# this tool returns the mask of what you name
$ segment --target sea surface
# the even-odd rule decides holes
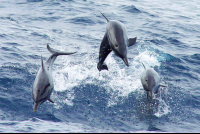
[[[0,0],[0,132],[53,132],[57,133],[62,132],[82,132],[86,133],[101,132],[112,133],[117,132],[121,133],[128,132],[132,133],[139,132],[200,132],[200,16],[200,0],[194,0],[97,0]],[[99,72],[97,68],[97,64],[99,60],[99,52],[100,44],[106,31],[107,21],[101,14],[102,11],[109,20],[117,20],[123,23],[126,28],[127,32],[129,38],[137,37],[137,41],[135,45],[127,48],[127,55],[130,66],[128,68],[121,59],[111,52],[105,61],[108,66],[109,71],[105,70]],[[54,64],[52,73],[54,84],[54,90],[51,97],[56,103],[44,102],[35,113],[33,111],[32,89],[37,72],[41,65],[41,54],[45,62],[51,54],[46,47],[47,43],[53,48],[63,51],[72,52],[77,51],[76,55],[58,56]],[[156,95],[154,100],[148,101],[140,80],[141,75],[144,70],[141,62],[157,71],[161,78],[162,83],[168,86],[160,88],[160,92]]]

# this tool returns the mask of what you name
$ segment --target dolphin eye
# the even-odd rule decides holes
[[[147,79],[144,81],[149,81]]]
[[[114,45],[117,47],[118,47],[118,44]]]
[[[40,90],[37,91],[40,92]]]

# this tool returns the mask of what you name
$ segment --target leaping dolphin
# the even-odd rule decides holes
[[[97,66],[97,67],[99,71],[106,69],[104,70],[108,70],[108,68],[106,64],[104,62],[106,58],[111,51],[114,51],[115,55],[116,55],[122,59],[127,66],[129,66],[128,60],[127,57],[127,47],[134,45],[136,41],[137,37],[133,38],[128,38],[125,26],[120,22],[116,20],[108,20],[106,16],[102,13],[101,13],[105,18],[107,21],[107,25],[106,32],[100,46],[99,57],[99,62]]]
[[[57,50],[56,50],[52,48],[47,44],[47,47],[48,51],[52,53],[52,54],[45,63],[44,65],[42,57],[41,55],[41,66],[36,76],[33,87],[32,92],[32,98],[34,101],[34,108],[33,106],[34,112],[35,112],[41,104],[47,100],[48,100],[53,103],[55,103],[51,100],[50,96],[54,88],[53,80],[52,75],[52,67],[54,62],[57,57],[57,56],[62,55],[70,55],[75,53],[77,52],[65,52]]]
[[[167,87],[167,85],[161,84],[161,80],[159,74],[152,68],[148,68],[147,70],[145,66],[142,62],[142,64],[145,69],[146,70],[142,73],[141,78],[141,82],[143,87],[146,92],[147,90],[147,99],[151,98],[152,100],[154,93],[154,92],[158,92],[159,87]]]

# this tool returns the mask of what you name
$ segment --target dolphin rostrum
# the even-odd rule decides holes
[[[35,112],[41,104],[47,100],[48,100],[53,103],[55,103],[51,100],[50,96],[54,88],[53,80],[52,75],[52,67],[54,62],[57,57],[57,56],[62,55],[70,55],[75,53],[77,52],[65,52],[57,50],[56,50],[52,48],[47,44],[47,47],[48,51],[52,53],[52,54],[45,63],[44,65],[42,57],[41,55],[41,66],[37,73],[34,83],[32,91],[32,98],[34,101],[34,108],[33,106],[34,112]]]
[[[128,60],[127,57],[127,47],[134,45],[137,39],[137,37],[133,38],[128,38],[125,26],[120,22],[116,20],[108,20],[108,18],[102,13],[101,13],[105,18],[107,21],[107,26],[106,31],[100,46],[99,57],[99,62],[97,66],[98,70],[100,71],[106,69],[104,70],[108,70],[108,68],[106,64],[104,62],[106,58],[111,51],[114,51],[115,55],[116,55],[122,59],[127,66],[129,66]]]
[[[151,98],[152,99],[155,92],[158,92],[160,86],[161,87],[167,87],[167,85],[161,84],[161,80],[159,75],[153,68],[149,68],[147,70],[143,63],[142,64],[145,69],[146,70],[142,73],[141,78],[141,82],[143,87],[146,92],[147,90],[147,99]]]

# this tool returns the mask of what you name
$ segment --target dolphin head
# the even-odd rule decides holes
[[[127,66],[129,66],[129,65],[127,57],[127,53],[128,39],[126,29],[121,22],[117,21],[109,21],[108,27],[107,28],[109,43],[110,44],[112,49],[116,55],[122,59]]]
[[[34,103],[34,111],[36,111],[39,106],[48,99],[49,99],[52,87],[51,89],[51,82],[49,76],[49,75],[43,64],[43,63],[42,61],[42,66],[39,70],[35,79],[32,92],[32,97],[34,101],[35,105]]]
[[[113,50],[116,55],[122,59],[127,66],[129,66],[128,60],[127,57],[127,48],[126,47],[127,45],[125,41],[121,42],[123,41],[119,42],[116,42],[116,44],[112,46],[114,46],[114,49]]]

